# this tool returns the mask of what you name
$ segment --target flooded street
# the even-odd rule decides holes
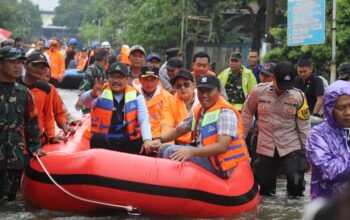
[[[64,220],[71,219],[138,219],[188,219],[190,218],[185,218],[162,216],[157,216],[144,214],[140,216],[128,216],[126,212],[122,211],[108,210],[86,214],[66,212],[60,212],[45,210],[34,207],[22,200],[20,194],[15,202],[0,204],[0,219],[60,219]],[[255,211],[251,213],[244,214],[240,216],[234,216],[223,218],[217,218],[220,219],[236,219],[249,220],[253,219],[262,220],[268,220],[272,219],[277,220],[296,220],[301,218],[304,209],[304,205],[309,203],[310,199],[309,198],[310,172],[306,176],[306,189],[304,198],[297,200],[288,200],[286,197],[286,180],[282,179],[278,179],[278,185],[276,197],[266,198],[262,198],[261,203]],[[76,116],[81,114],[74,109],[74,105],[77,99],[77,91],[73,90],[59,90],[66,107],[70,110],[72,114]]]

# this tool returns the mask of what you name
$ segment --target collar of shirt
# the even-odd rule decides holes
[[[141,91],[142,95],[147,99],[145,100],[149,100],[155,96],[159,94],[160,94],[161,90],[162,89],[160,85],[158,85],[157,88],[152,94],[148,95],[144,92],[143,88],[141,88]]]
[[[239,73],[233,73],[231,69],[230,72],[230,74],[235,75],[242,75],[242,70],[244,69],[241,68]]]
[[[123,100],[124,96],[124,94],[120,94],[118,95],[114,95],[114,99],[119,103]]]

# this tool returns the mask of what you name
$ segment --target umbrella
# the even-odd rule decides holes
[[[4,29],[0,29],[0,43],[6,40],[11,36],[12,32]]]

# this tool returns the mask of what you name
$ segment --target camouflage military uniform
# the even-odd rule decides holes
[[[17,83],[6,83],[0,82],[0,197],[7,196],[9,201],[10,200],[14,199],[19,185],[20,174],[23,169],[24,154],[25,150],[31,152],[38,150],[41,147],[40,142],[40,132],[37,117],[37,111],[32,97],[28,89]]]
[[[85,92],[90,90],[93,89],[96,80],[100,78],[105,79],[106,79],[106,75],[102,68],[100,68],[96,62],[95,62],[87,68],[86,73],[86,74],[79,87],[79,93],[80,95]],[[90,109],[84,108],[82,110],[84,114],[86,114],[90,112]]]

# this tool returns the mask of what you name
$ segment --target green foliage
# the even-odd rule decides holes
[[[36,37],[40,36],[41,27],[42,23],[38,6],[33,4],[30,0],[14,1],[0,0],[0,26],[1,28],[9,30],[13,32],[12,37],[22,37],[26,42],[31,41],[32,37]]]
[[[53,25],[62,26],[66,26],[73,31],[78,32],[78,28],[80,28],[81,27],[84,14],[84,8],[85,8],[90,4],[91,0],[60,0],[59,5],[55,8],[55,12],[54,10],[55,15],[53,19]]]
[[[144,45],[147,50],[153,50],[179,45],[181,29],[181,17],[179,4],[175,1],[167,0],[150,0],[146,1],[142,0],[135,0],[133,4],[129,6],[127,11],[125,31],[123,31],[121,37],[125,38],[129,45],[137,44]]]
[[[294,47],[288,47],[287,44],[286,28],[274,28],[271,32],[277,43],[274,49],[268,52],[264,58],[265,61],[274,58],[281,60],[287,60],[295,64],[299,58],[306,58],[311,59],[317,69],[324,72],[329,72],[329,67],[331,60],[331,25],[332,9],[331,0],[327,0],[326,15],[326,40],[325,44],[311,45],[300,46]],[[350,2],[347,0],[337,0],[337,63],[339,64],[346,61],[350,61],[350,55],[348,51],[348,48],[350,44],[350,32],[349,28],[350,22]]]

